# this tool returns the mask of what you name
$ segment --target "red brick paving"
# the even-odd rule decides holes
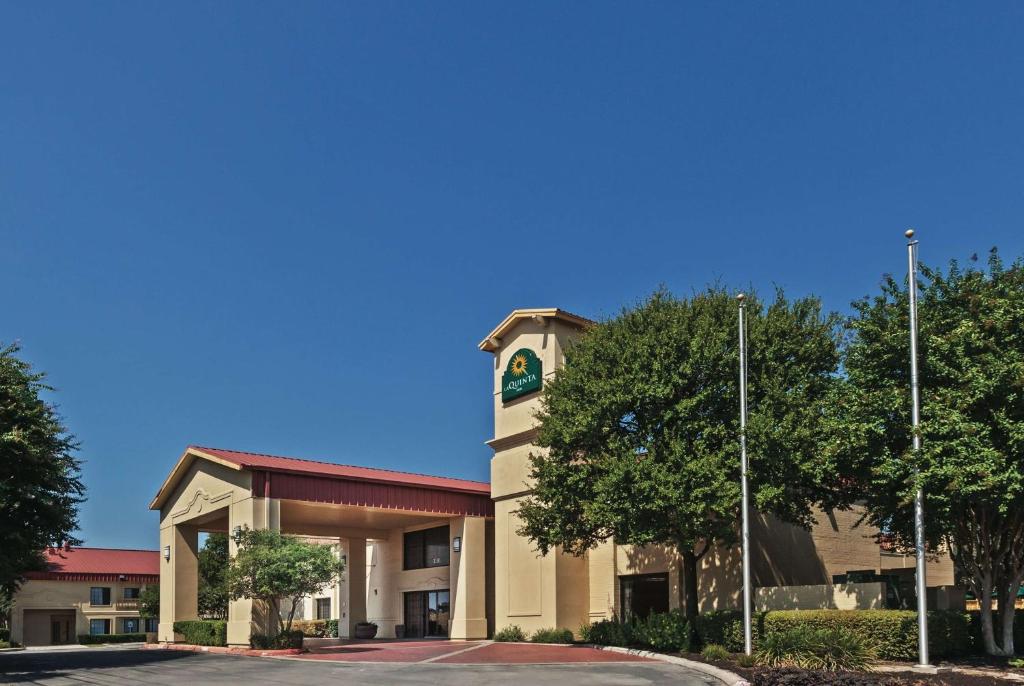
[[[313,649],[308,653],[298,656],[304,659],[349,661],[354,662],[417,662],[449,654],[479,644],[478,642],[454,642],[439,640],[432,641],[376,641],[354,642],[339,646],[327,646]]]
[[[648,658],[579,646],[515,643],[495,643],[487,645],[481,642],[429,641],[355,641],[344,645],[313,648],[310,652],[297,656],[303,659],[354,662],[382,662],[413,663],[427,660],[447,664],[544,664],[600,662],[630,662],[649,661]]]
[[[651,661],[644,657],[600,650],[583,646],[507,643],[494,643],[474,650],[440,659],[435,662],[451,664],[509,664],[575,663],[588,662],[628,662]]]

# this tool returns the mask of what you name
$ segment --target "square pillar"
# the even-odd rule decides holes
[[[198,618],[198,529],[192,526],[182,525],[170,525],[161,529],[160,538],[160,615],[158,629],[158,640],[162,642],[174,642],[173,625],[175,621],[193,620]],[[165,551],[168,547],[170,551],[170,559],[165,558]]]
[[[355,624],[361,622],[365,622],[367,618],[367,612],[366,555],[366,538],[361,538],[348,538],[347,561],[344,573],[346,582],[343,587],[346,594],[348,617],[349,636],[353,636]]]
[[[249,647],[251,635],[255,633],[271,634],[276,632],[278,621],[277,616],[261,602],[245,598],[228,602],[227,642],[229,646]],[[229,510],[229,554],[232,558],[238,553],[237,545],[231,536],[236,526],[256,530],[263,529],[280,530],[280,503],[279,499],[259,498],[248,498],[231,504]]]
[[[486,520],[480,517],[452,518],[450,525],[451,546],[457,536],[461,539],[460,552],[451,551],[450,574],[450,639],[486,639],[488,631],[487,611]]]

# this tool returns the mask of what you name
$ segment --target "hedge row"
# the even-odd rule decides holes
[[[227,622],[222,620],[190,620],[174,622],[173,627],[174,633],[183,635],[185,643],[194,645],[217,646],[227,646]]]
[[[0,627],[0,641],[5,642],[10,642],[10,631],[8,628],[4,628]]]
[[[300,630],[294,629],[288,632],[283,632],[270,636],[259,634],[253,634],[250,639],[250,646],[255,649],[284,649],[303,648],[304,633]]]
[[[917,658],[917,613],[913,611],[895,610],[788,610],[755,613],[752,626],[755,643],[759,636],[784,631],[795,626],[810,626],[823,629],[844,628],[864,638],[875,647],[880,658],[892,660],[913,660]],[[973,652],[975,643],[972,636],[971,619],[967,613],[952,611],[931,611],[929,615],[929,648],[932,655],[938,658],[967,655]],[[703,644],[719,643],[735,653],[743,649],[742,613],[738,611],[720,611],[703,614],[698,618],[696,629],[699,641]]]
[[[140,642],[146,642],[146,633],[122,633],[120,634],[82,634],[78,635],[78,639],[79,643],[84,645],[95,644]]]
[[[338,637],[338,620],[297,620],[292,623],[293,629],[302,632],[304,636],[312,638],[334,638]]]

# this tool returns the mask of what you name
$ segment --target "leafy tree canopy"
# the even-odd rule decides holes
[[[198,554],[199,579],[198,596],[198,608],[200,617],[222,619],[227,617],[229,597],[227,582],[227,573],[229,564],[228,535],[224,533],[210,533]]]
[[[827,454],[832,468],[858,480],[853,492],[867,500],[871,522],[909,548],[913,546],[913,500],[918,485],[925,491],[927,538],[933,548],[945,542],[982,602],[983,631],[988,652],[1013,654],[1013,599],[1024,575],[1024,264],[1019,260],[1007,269],[993,249],[986,270],[951,263],[948,273],[922,266],[919,303],[919,359],[922,449],[917,456],[912,452],[909,383],[909,332],[908,295],[905,283],[890,277],[883,282],[881,294],[855,303],[855,313],[846,324],[850,337],[844,359],[846,381],[837,386],[830,419],[832,440]],[[1003,611],[1003,647],[997,649],[988,602],[994,592]]]
[[[690,616],[696,613],[697,594],[696,563],[714,545],[736,542],[740,495],[737,299],[723,288],[713,288],[683,300],[661,289],[638,306],[593,327],[565,351],[565,365],[543,389],[538,444],[547,450],[531,456],[534,492],[517,511],[523,522],[520,533],[533,539],[544,554],[555,547],[578,555],[608,538],[622,544],[665,544],[679,551],[684,568],[685,605]],[[821,442],[822,402],[833,382],[838,358],[835,316],[824,314],[816,298],[789,301],[779,292],[766,304],[753,293],[747,296],[750,478],[757,508],[804,527],[813,522],[812,505],[832,500],[832,476],[815,457]]]
[[[252,530],[245,528],[234,538],[238,547],[237,554],[231,559],[227,576],[228,593],[231,600],[249,598],[264,602],[278,618],[280,633],[290,632],[295,612],[303,597],[317,593],[325,586],[336,583],[344,568],[344,563],[336,557],[331,546],[309,542],[271,530]],[[281,600],[288,602],[286,615],[281,612]]]
[[[54,407],[44,401],[39,395],[52,389],[43,382],[44,374],[33,371],[28,363],[18,358],[19,346],[0,347],[0,539],[3,543],[0,553],[0,599],[11,598],[24,572],[42,567],[44,547],[80,543],[72,534],[77,528],[78,505],[84,500],[79,463],[72,454],[78,448],[74,438],[68,433]]]

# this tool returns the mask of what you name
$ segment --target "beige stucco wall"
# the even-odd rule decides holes
[[[39,636],[25,636],[24,631],[24,613],[51,609],[54,613],[71,611],[75,613],[74,635],[89,633],[89,619],[110,619],[111,631],[116,633],[121,631],[120,618],[139,618],[138,600],[124,600],[124,588],[144,589],[146,584],[131,582],[30,580],[24,583],[14,597],[11,614],[12,620],[12,640],[30,645],[50,644],[49,625],[47,624],[45,633]],[[90,602],[90,591],[92,587],[106,587],[111,589],[111,606],[92,606]]]
[[[830,584],[814,585],[764,587],[756,590],[754,605],[755,611],[806,609],[836,609],[841,610],[884,609],[885,605],[886,585],[882,582],[871,582],[834,585]]]

